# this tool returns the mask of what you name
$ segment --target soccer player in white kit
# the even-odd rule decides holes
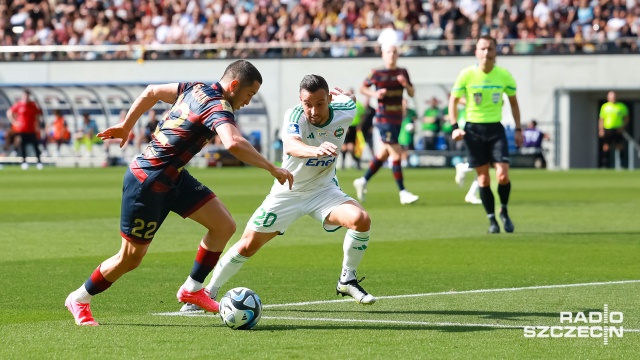
[[[335,289],[338,295],[353,297],[359,304],[373,304],[377,299],[363,289],[356,277],[356,271],[368,246],[371,220],[368,214],[358,202],[344,193],[339,186],[336,174],[336,160],[346,132],[353,119],[356,109],[355,96],[338,88],[330,91],[326,79],[317,75],[305,75],[300,84],[300,104],[286,111],[283,128],[281,132],[284,148],[282,168],[289,170],[295,176],[292,189],[275,182],[269,194],[250,219],[240,240],[229,249],[214,268],[212,278],[207,287],[212,298],[216,299],[219,288],[238,272],[243,264],[271,239],[284,233],[291,223],[307,214],[321,223],[325,231],[332,232],[344,226],[348,229],[344,238],[342,271]],[[180,311],[200,310],[196,305],[185,304]]]

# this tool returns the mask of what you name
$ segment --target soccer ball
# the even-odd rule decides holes
[[[223,322],[230,328],[236,330],[247,330],[252,328],[257,324],[261,317],[262,313],[262,304],[258,295],[253,291],[244,287],[238,287],[228,291],[222,298],[219,303],[219,314]]]

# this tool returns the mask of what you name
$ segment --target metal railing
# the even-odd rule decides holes
[[[309,42],[284,43],[280,42],[260,43],[220,43],[198,44],[135,44],[119,45],[115,44],[89,45],[54,45],[4,46],[0,47],[0,61],[39,60],[91,60],[130,59],[145,60],[178,58],[182,59],[197,58],[252,58],[333,57],[337,58],[371,56],[379,54],[380,44],[374,41],[354,41],[326,42],[315,41]],[[586,40],[578,43],[573,38],[561,39],[540,38],[536,39],[512,39],[498,41],[498,53],[505,55],[515,55],[621,53],[640,53],[640,37],[623,37],[612,41],[604,40]],[[399,45],[401,56],[435,56],[468,55],[473,53],[476,40],[470,39],[447,40],[428,39],[403,42]]]
[[[640,145],[628,132],[624,131],[622,134],[624,138],[625,138],[627,142],[628,158],[628,170],[635,170],[635,162],[634,149],[639,159],[640,157]],[[615,154],[615,166],[616,170],[621,170],[620,152],[616,149]]]

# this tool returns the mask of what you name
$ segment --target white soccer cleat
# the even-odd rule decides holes
[[[467,194],[465,197],[465,202],[472,204],[482,204],[482,201],[476,196],[472,194]]]
[[[419,196],[413,194],[406,190],[402,190],[400,193],[400,203],[404,205],[405,204],[411,204],[419,200]]]
[[[198,306],[194,304],[186,303],[181,307],[180,312],[190,313],[193,312],[199,312],[203,310]]]
[[[358,178],[353,181],[353,185],[356,190],[356,194],[359,202],[363,203],[365,201],[367,190],[367,180],[363,177],[359,177],[361,178]]]
[[[351,296],[357,303],[365,305],[370,305],[376,303],[376,298],[372,295],[366,292],[359,284],[364,278],[364,277],[358,281],[355,279],[345,282],[338,281],[336,289],[336,294],[344,296]]]
[[[460,187],[463,187],[464,185],[465,178],[466,174],[466,164],[464,163],[459,163],[455,166],[456,170],[455,179],[456,184]]]
[[[28,170],[29,166],[29,164],[25,162],[24,161],[21,165],[21,169],[24,170]]]
[[[41,163],[37,163],[36,167],[38,171],[39,170],[42,170],[43,168],[43,164]]]

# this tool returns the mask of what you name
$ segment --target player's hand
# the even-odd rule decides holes
[[[521,147],[523,143],[524,137],[522,131],[515,131],[514,137],[515,143],[517,147]]]
[[[403,75],[398,75],[397,78],[398,82],[404,87],[406,88],[408,86],[408,82],[407,78]]]
[[[599,129],[598,133],[599,137],[602,137],[600,138],[604,137],[604,129]]]
[[[293,176],[288,170],[281,168],[275,168],[275,170],[271,172],[271,175],[276,178],[281,185],[284,185],[285,181],[289,183],[289,191],[290,189],[291,191],[294,180]]]
[[[385,97],[386,95],[387,89],[385,88],[381,88],[383,89],[378,89],[375,93],[375,98],[379,100]]]
[[[453,130],[452,134],[452,138],[457,141],[458,141],[462,140],[465,134],[465,131],[462,129],[458,128],[458,129]]]
[[[339,95],[343,95],[347,96],[353,100],[355,103],[356,99],[355,96],[350,92],[342,90],[341,88],[335,87],[334,88],[334,89],[330,91],[330,94],[335,96]]]
[[[124,128],[123,123],[119,123],[97,134],[100,139],[104,140],[117,138],[122,140],[120,144],[120,148],[125,146],[129,137],[130,130]]]
[[[319,146],[317,148],[316,156],[337,156],[337,146],[334,144],[330,142],[324,142]]]

